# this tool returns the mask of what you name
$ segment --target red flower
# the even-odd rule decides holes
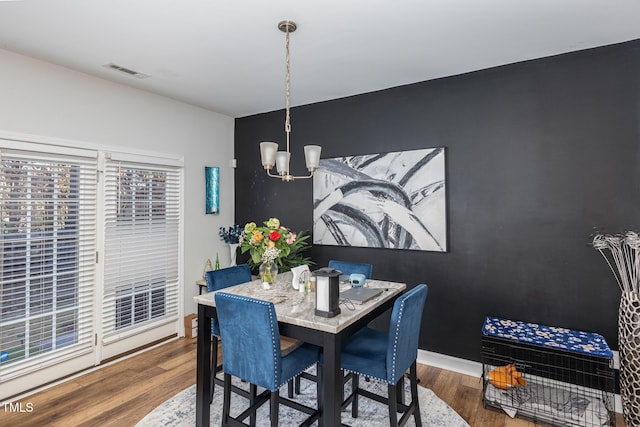
[[[281,237],[279,232],[274,230],[270,232],[269,235],[270,240],[274,241],[275,242],[279,240],[280,238]]]

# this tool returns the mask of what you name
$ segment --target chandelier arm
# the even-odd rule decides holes
[[[282,175],[278,174],[273,174],[270,169],[265,169],[266,172],[269,177],[276,178],[280,179],[284,181],[291,181],[299,179],[308,179],[313,177],[313,172],[308,175],[300,176],[296,176],[289,174]]]
[[[271,169],[265,169],[266,172],[269,177],[277,178],[281,178],[282,176],[278,174],[275,174],[271,173]]]

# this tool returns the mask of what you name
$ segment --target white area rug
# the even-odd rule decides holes
[[[195,384],[169,399],[146,416],[136,425],[139,427],[177,426],[184,427],[195,425]],[[434,394],[431,390],[418,386],[421,413],[423,426],[461,427],[469,425],[456,412]],[[360,396],[359,401],[359,415],[357,419],[351,418],[350,405],[342,412],[342,423],[356,427],[366,427],[389,426],[387,406]],[[315,389],[315,383],[302,379],[300,394],[295,396],[295,400],[307,406],[315,407],[316,398]],[[281,404],[279,418],[280,426],[295,426],[305,419],[306,415]],[[222,409],[222,386],[216,385],[213,401],[211,407],[211,426],[219,426]],[[247,400],[233,393],[232,400],[231,414],[235,416],[247,408],[248,404]],[[368,382],[361,379],[361,388],[367,388],[379,394],[386,396],[387,384],[374,381]],[[267,401],[258,411],[257,426],[269,426],[269,405]],[[405,394],[409,402],[409,387],[407,379],[405,383]],[[287,389],[286,385],[281,388],[281,395],[286,397]],[[406,425],[414,426],[414,420],[412,416]],[[345,388],[345,396],[349,392],[350,382]],[[242,385],[238,382],[234,380],[235,385]]]

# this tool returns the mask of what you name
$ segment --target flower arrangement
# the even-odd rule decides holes
[[[624,234],[616,235],[605,235],[599,234],[595,236],[592,243],[595,249],[599,251],[605,259],[611,270],[622,292],[640,292],[640,237],[637,232],[629,231]]]
[[[235,224],[227,228],[223,227],[219,227],[219,235],[222,240],[226,243],[231,244],[238,244],[243,231],[243,228],[236,224]]]
[[[250,222],[245,225],[239,240],[242,253],[250,252],[250,257],[248,263],[253,268],[257,267],[262,263],[271,261],[276,263],[280,272],[288,271],[292,267],[304,264],[308,265],[313,264],[311,260],[303,256],[302,252],[311,246],[306,242],[311,237],[303,232],[296,233],[281,225],[278,218],[271,218],[264,222],[264,226],[257,226],[255,222]]]

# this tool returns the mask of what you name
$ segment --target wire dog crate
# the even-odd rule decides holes
[[[486,317],[482,330],[483,396],[484,406],[502,410],[512,417],[516,416],[555,426],[615,426],[614,402],[615,386],[615,375],[613,367],[613,355],[602,335],[493,317]]]

